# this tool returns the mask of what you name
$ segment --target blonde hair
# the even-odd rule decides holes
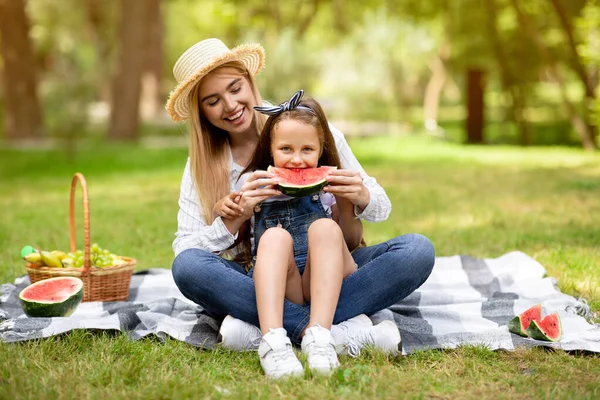
[[[189,148],[190,166],[192,177],[195,184],[197,193],[205,223],[209,225],[214,221],[213,208],[216,203],[230,192],[230,154],[229,133],[214,126],[200,112],[199,91],[200,81],[195,85],[189,97],[190,113],[189,119],[190,123]],[[233,61],[221,65],[216,68],[230,67],[235,69],[248,80],[257,105],[262,104],[262,100],[253,77],[241,62]],[[252,109],[254,114],[252,123],[258,137],[262,130],[266,117]]]

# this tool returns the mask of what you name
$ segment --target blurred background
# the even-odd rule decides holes
[[[597,127],[600,117],[597,94],[600,53],[600,0],[317,0],[289,1],[255,0],[0,0],[0,147],[69,145],[70,149],[85,141],[103,140],[140,142],[163,137],[167,142],[185,137],[186,126],[170,121],[163,106],[175,82],[171,70],[180,53],[204,38],[218,37],[231,48],[243,42],[260,42],[267,51],[266,67],[257,78],[264,99],[278,104],[300,88],[321,101],[331,121],[349,135],[398,135],[427,134],[458,143],[579,146],[592,151],[598,147]]]

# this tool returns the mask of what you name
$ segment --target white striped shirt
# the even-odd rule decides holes
[[[202,209],[200,205],[194,182],[191,175],[189,157],[183,173],[180,191],[178,219],[178,228],[173,245],[175,256],[187,249],[196,248],[220,254],[225,250],[232,246],[237,237],[237,233],[232,234],[228,231],[220,217],[216,218],[210,226],[204,222]],[[387,219],[391,211],[391,203],[384,190],[377,182],[375,178],[368,176],[352,152],[343,134],[330,124],[331,131],[334,137],[340,158],[342,168],[360,172],[364,184],[370,192],[370,202],[362,212],[355,206],[355,216],[367,221],[376,222]],[[238,190],[246,179],[242,178],[238,182],[238,177],[243,167],[235,164],[231,157],[230,166],[230,190]]]

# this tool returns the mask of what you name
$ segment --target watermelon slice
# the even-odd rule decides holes
[[[540,321],[533,320],[525,332],[533,339],[547,341],[555,342],[560,340],[562,335],[562,328],[560,318],[557,312],[548,315]]]
[[[327,185],[326,177],[329,172],[337,169],[337,167],[325,166],[314,168],[279,168],[270,166],[266,170],[281,180],[277,187],[281,192],[289,196],[298,197],[306,196],[320,191],[323,187]]]
[[[71,315],[75,310],[82,300],[84,284],[79,278],[73,277],[58,277],[39,281],[28,286],[21,291],[19,296],[25,312],[30,317],[65,317]]]
[[[519,315],[510,320],[507,325],[510,332],[526,337],[528,337],[527,330],[530,325],[532,321],[541,321],[542,309],[541,304],[538,303]]]

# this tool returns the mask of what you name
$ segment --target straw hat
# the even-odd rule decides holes
[[[178,84],[171,93],[165,107],[172,119],[176,122],[186,120],[189,114],[189,95],[195,84],[201,80],[204,76],[217,67],[231,61],[239,61],[243,63],[251,75],[256,75],[263,67],[266,53],[260,44],[243,44],[230,50],[220,39],[212,38],[198,42],[183,53],[174,65],[173,72]]]

